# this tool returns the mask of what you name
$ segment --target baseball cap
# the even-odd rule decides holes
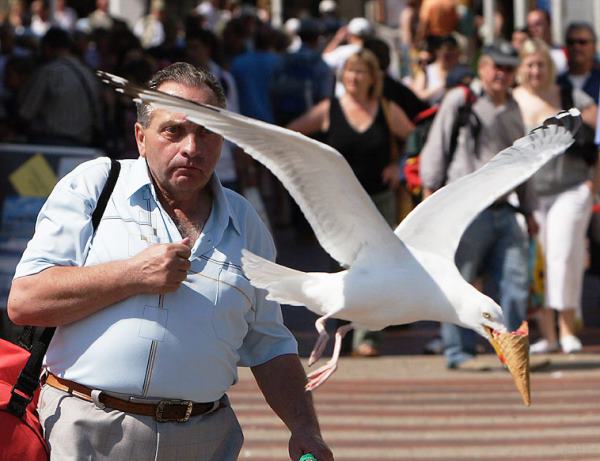
[[[337,3],[333,0],[322,0],[319,4],[319,13],[323,14],[328,13],[334,13],[337,8]]]
[[[362,17],[356,17],[351,20],[348,24],[347,29],[350,34],[362,37],[368,36],[373,34],[373,28],[370,22],[366,18]]]
[[[493,44],[483,47],[481,54],[490,57],[494,62],[496,64],[503,66],[517,67],[520,62],[517,51],[515,49],[511,44],[505,41],[500,41]]]

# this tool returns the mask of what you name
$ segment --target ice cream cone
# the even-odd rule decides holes
[[[493,333],[493,337],[497,351],[501,361],[506,365],[512,376],[516,386],[522,397],[525,405],[531,406],[530,389],[530,375],[529,352],[529,334],[527,322],[524,321],[517,331],[505,333]]]

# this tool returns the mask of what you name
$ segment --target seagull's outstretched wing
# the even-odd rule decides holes
[[[335,149],[292,131],[226,111],[212,106],[194,103],[171,95],[134,85],[122,78],[99,71],[100,78],[118,91],[157,107],[186,115],[187,119],[219,134],[243,148],[250,155],[269,169],[279,179],[299,205],[313,229],[320,243],[327,252],[340,263],[347,267],[351,265],[360,250],[371,245],[381,245],[388,241],[395,242],[396,237],[356,178],[347,162]]]
[[[477,215],[499,198],[529,178],[551,158],[562,153],[573,141],[573,134],[581,123],[579,110],[571,109],[546,120],[543,126],[536,128],[526,136],[518,140],[510,147],[502,151],[480,169],[442,188],[418,205],[395,230],[395,234],[406,244],[413,247],[431,251],[453,259],[461,237],[468,226]]]

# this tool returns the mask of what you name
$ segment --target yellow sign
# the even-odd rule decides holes
[[[22,196],[33,197],[47,197],[55,186],[57,181],[56,175],[42,154],[38,153],[22,165],[9,176],[9,180],[18,193]]]

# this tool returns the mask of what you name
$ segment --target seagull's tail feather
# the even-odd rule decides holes
[[[268,292],[267,299],[290,305],[311,307],[314,303],[303,290],[306,282],[310,282],[312,275],[304,272],[288,268],[269,261],[246,250],[242,250],[242,264],[244,272],[254,286],[258,288],[264,289]]]

